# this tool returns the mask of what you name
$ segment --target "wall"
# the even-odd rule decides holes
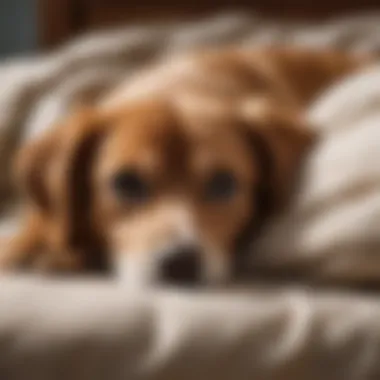
[[[0,59],[7,57],[31,54],[37,47],[37,0],[0,0]]]

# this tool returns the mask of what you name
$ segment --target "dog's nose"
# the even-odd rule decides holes
[[[164,259],[161,264],[161,277],[164,282],[176,285],[183,285],[187,286],[197,284],[201,277],[201,259],[200,250],[194,246],[183,246],[171,251]]]

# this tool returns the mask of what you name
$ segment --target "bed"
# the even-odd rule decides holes
[[[380,86],[380,66],[375,63],[372,67],[340,82],[322,94],[309,110],[309,117],[324,136],[307,163],[307,175],[302,183],[300,192],[285,215],[277,220],[265,231],[252,256],[251,279],[226,290],[200,293],[162,289],[140,292],[132,291],[111,280],[87,278],[65,280],[6,275],[0,276],[0,380],[100,379],[194,379],[339,380],[376,380],[380,378],[380,303],[376,292],[349,289],[343,285],[348,278],[359,284],[373,283],[374,291],[380,274],[380,165]],[[43,55],[0,64],[0,160],[3,164],[0,180],[2,207],[1,232],[4,236],[17,230],[20,212],[8,168],[17,146],[43,132],[75,104],[95,100],[126,75],[171,53],[202,46],[231,44],[247,46],[284,43],[319,47],[330,46],[358,51],[378,51],[380,46],[380,12],[358,13],[310,22],[304,20],[280,21],[252,12],[230,11],[204,16],[199,20],[142,22],[110,31],[93,31]],[[301,273],[314,281],[312,285],[294,275]],[[267,278],[256,281],[258,273],[270,273]],[[277,280],[284,277],[294,281],[278,284]]]

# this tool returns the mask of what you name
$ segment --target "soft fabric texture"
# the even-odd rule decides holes
[[[260,266],[274,266],[282,268],[297,269],[304,275],[323,280],[344,282],[349,281],[380,282],[380,108],[380,65],[376,65],[338,84],[322,95],[310,109],[309,116],[321,138],[305,166],[305,174],[295,201],[281,218],[272,225],[255,247],[254,262],[260,262]]]
[[[80,380],[160,380],[168,379],[201,380],[217,379],[224,380],[248,379],[267,380],[378,380],[380,373],[380,302],[373,298],[345,296],[341,294],[318,294],[299,289],[290,289],[274,292],[251,291],[246,294],[183,294],[171,291],[131,293],[113,284],[86,282],[59,283],[11,279],[3,279],[0,283],[0,378],[10,380],[57,380],[61,379]]]
[[[191,294],[156,291],[137,293],[128,291],[117,284],[92,280],[84,283],[2,277],[0,281],[0,379],[79,379],[196,379],[337,380],[377,380],[380,376],[380,302],[376,297],[303,289],[271,289],[255,288],[218,294]],[[282,274],[300,268],[311,277],[334,279],[349,275],[366,277],[379,271],[380,241],[379,161],[380,156],[380,67],[376,67],[349,79],[322,94],[310,111],[310,117],[324,136],[308,161],[298,195],[285,216],[272,225],[255,248],[254,267],[279,268]],[[380,44],[379,35],[380,17],[350,18],[318,26],[290,26],[265,22],[258,17],[237,15],[216,18],[193,24],[140,28],[88,37],[46,57],[4,64],[0,72],[3,90],[0,95],[1,161],[6,169],[17,141],[31,138],[47,128],[73,103],[98,96],[127,73],[162,56],[167,52],[208,43],[240,43],[253,46],[257,43],[293,42],[315,46],[332,46],[375,51]],[[10,190],[8,171],[2,172],[1,185],[4,193]],[[17,223],[4,216],[4,233],[9,233]]]

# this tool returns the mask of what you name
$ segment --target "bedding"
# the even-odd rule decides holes
[[[380,375],[380,302],[376,296],[299,285],[244,284],[243,288],[207,294],[181,293],[162,289],[143,293],[127,291],[119,284],[97,279],[61,281],[48,279],[3,276],[0,280],[0,379],[92,379],[228,379],[310,380],[314,379],[377,380]],[[380,254],[380,97],[380,65],[376,65],[338,84],[321,95],[310,110],[309,117],[324,135],[307,163],[298,194],[287,212],[270,226],[253,250],[250,276],[254,279],[257,271],[283,274],[301,272],[321,282],[337,282],[377,280]],[[0,79],[4,89],[0,95],[0,159],[3,165],[0,186],[4,206],[2,233],[9,234],[17,227],[17,197],[12,197],[9,163],[18,144],[42,132],[76,103],[94,100],[121,78],[171,52],[202,45],[235,43],[248,45],[291,42],[316,46],[331,46],[362,50],[378,50],[380,17],[375,15],[329,21],[324,26],[276,24],[258,16],[238,15],[219,16],[194,24],[143,26],[85,37],[47,56],[5,63],[0,68]]]
[[[264,270],[277,267],[283,271],[290,271],[317,281],[347,285],[353,284],[358,285],[379,284],[380,274],[380,131],[380,65],[376,64],[360,73],[335,85],[319,98],[309,111],[309,118],[322,137],[307,161],[301,188],[289,210],[272,224],[257,243],[252,261],[257,270]]]
[[[241,379],[274,380],[378,380],[380,373],[380,302],[375,298],[329,293],[310,292],[306,289],[284,289],[280,291],[250,291],[246,293],[232,291],[228,294],[183,294],[172,291],[131,293],[116,285],[92,280],[65,283],[38,281],[30,279],[2,279],[0,283],[0,378],[10,380],[51,380],[59,379],[82,380],[163,379],[206,380],[212,379],[231,380]]]

